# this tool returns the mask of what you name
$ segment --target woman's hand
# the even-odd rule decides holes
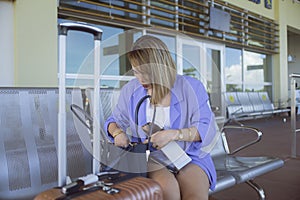
[[[129,144],[130,141],[129,140],[127,136],[124,132],[123,132],[119,134],[114,138],[114,142],[115,146],[124,147],[126,148]]]
[[[171,129],[167,130],[162,130],[157,132],[153,134],[152,133],[151,140],[152,144],[154,148],[160,149],[170,142],[171,141],[175,140],[177,136],[177,130]]]

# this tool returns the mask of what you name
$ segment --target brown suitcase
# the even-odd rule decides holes
[[[148,178],[140,177],[136,177],[131,179],[118,183],[110,187],[112,187],[120,191],[114,194],[110,194],[100,189],[95,190],[90,192],[77,193],[77,195],[68,196],[64,196],[64,195],[59,188],[54,188],[43,192],[37,195],[34,200],[54,200],[59,199],[63,200],[63,199],[67,200],[71,199],[78,200],[162,200],[163,198],[162,190],[159,184],[153,180]]]

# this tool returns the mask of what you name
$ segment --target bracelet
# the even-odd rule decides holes
[[[120,134],[123,133],[123,130],[119,129],[115,131],[111,134],[113,138],[114,138]]]
[[[177,140],[183,140],[184,137],[181,129],[178,129],[178,135]]]
[[[193,140],[192,139],[192,135],[191,128],[188,128],[189,132],[189,141]]]

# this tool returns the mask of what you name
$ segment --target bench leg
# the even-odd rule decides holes
[[[250,181],[245,182],[254,189],[258,194],[260,198],[260,200],[265,200],[265,194],[263,188],[257,184],[252,180],[248,180]]]
[[[244,126],[244,124],[243,124],[234,118],[231,118],[227,120],[224,124],[224,126],[230,123],[231,122],[238,124],[240,126]]]

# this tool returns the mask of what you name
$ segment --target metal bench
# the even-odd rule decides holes
[[[271,101],[269,97],[267,92],[259,92],[259,96],[263,104],[264,108],[264,112],[268,112],[272,111],[273,114],[285,112],[290,112],[290,109],[282,108],[275,108],[273,103]]]
[[[228,119],[235,119],[233,120],[242,119],[258,118],[260,117],[271,116],[275,114],[281,113],[288,112],[291,110],[287,108],[275,108],[273,104],[270,100],[267,92],[226,92],[225,95],[225,101],[227,105],[227,111]]]
[[[214,191],[209,191],[210,194],[212,194],[234,186],[241,183],[246,183],[254,189],[258,194],[260,199],[265,199],[264,189],[256,183],[254,181],[255,178],[264,174],[270,172],[283,166],[284,162],[279,158],[264,156],[257,156],[253,157],[247,156],[236,156],[236,153],[260,141],[262,136],[262,132],[255,128],[243,126],[229,126],[221,127],[221,131],[216,122],[216,130],[218,131],[217,135],[218,139],[211,153],[216,168],[217,174],[217,183]],[[229,150],[231,149],[227,140],[226,133],[229,129],[238,130],[238,134],[255,134],[256,138],[239,147],[234,150]],[[103,98],[105,98],[107,102],[103,102],[101,107],[102,109],[103,115],[108,116],[111,114],[112,109],[116,103],[116,101],[119,91],[111,89],[108,90],[102,89],[100,95]],[[89,94],[92,91],[88,91]],[[90,96],[90,94],[86,96]]]
[[[0,199],[31,199],[37,194],[47,189],[57,186],[57,134],[58,88],[1,88],[0,93],[1,102],[0,107],[1,130],[0,131],[0,168],[1,172],[0,193]],[[235,153],[259,141],[262,135],[256,128],[244,127],[225,126],[218,133],[219,138],[211,153],[214,161],[217,172],[217,182],[215,190],[209,192],[212,194],[241,183],[246,182],[259,193],[260,199],[264,199],[264,194],[263,189],[252,180],[256,177],[279,168],[283,166],[283,161],[277,158],[269,157],[248,157],[236,156]],[[81,106],[87,101],[81,98],[83,94],[91,95],[78,89],[68,89],[66,92],[67,112],[67,142],[68,174],[72,179],[81,176],[91,173],[92,163],[92,157],[89,151],[91,145],[89,135],[86,128],[78,126],[77,118],[72,115],[69,109],[71,102]],[[257,138],[234,151],[230,151],[225,133],[230,129],[241,129],[239,133],[244,133],[244,130],[250,130],[257,134]],[[101,89],[100,95],[101,103],[102,120],[110,114],[116,99],[119,91]],[[79,131],[84,134],[78,134]],[[88,137],[82,138],[83,135]]]
[[[25,199],[32,199],[37,194],[42,191],[57,186],[58,171],[57,160],[58,100],[58,88],[0,88],[0,97],[1,101],[0,108],[0,122],[1,126],[0,133],[0,169],[1,173],[0,192],[0,199],[12,200]],[[83,146],[78,136],[70,109],[67,109],[67,149],[68,175],[73,178],[90,173],[91,165],[91,156]],[[80,89],[68,89],[66,93],[66,101],[69,106],[74,101],[78,103],[82,101]]]
[[[283,166],[285,161],[275,157],[263,156],[237,156],[236,154],[242,150],[260,141],[262,136],[262,132],[252,127],[240,126],[228,126],[223,127],[220,131],[219,136],[220,134],[219,140],[211,153],[215,166],[218,175],[216,188],[214,191],[210,191],[210,194],[212,194],[241,183],[246,183],[254,189],[258,194],[260,199],[265,199],[265,194],[263,188],[253,181],[255,178],[264,174],[270,172]],[[227,139],[226,132],[230,129],[234,129],[238,130],[237,134],[256,134],[256,139],[252,140],[245,144],[232,150],[231,150]]]
[[[235,118],[243,113],[242,105],[239,100],[237,96],[236,92],[226,92],[225,95],[225,99],[227,111],[227,116],[230,120],[231,119]]]

